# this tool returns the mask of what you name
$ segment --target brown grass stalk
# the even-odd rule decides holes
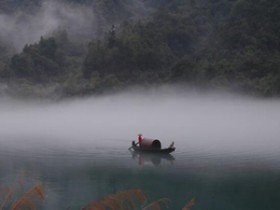
[[[128,190],[121,191],[114,194],[108,195],[97,201],[92,202],[81,209],[84,210],[109,210],[107,209],[116,210],[131,210],[137,208],[137,205],[141,205],[146,201],[147,197],[145,192],[140,189],[130,189]]]
[[[3,199],[0,205],[0,210],[4,209],[3,208],[6,204],[6,203],[10,201],[13,193],[11,189],[8,187],[6,187],[1,190],[3,193],[2,192],[3,196]]]
[[[183,210],[190,210],[190,209],[194,204],[195,206],[195,198],[191,198],[193,199],[190,199],[186,205],[181,209]]]
[[[166,198],[161,198],[163,199],[160,199],[156,201],[153,202],[142,209],[143,210],[161,210],[163,206],[164,207],[168,207],[169,203],[171,202],[170,199]]]
[[[26,207],[26,209],[36,210],[36,206],[33,200],[35,199],[33,198],[38,198],[42,200],[44,199],[44,191],[43,186],[39,184],[40,185],[36,185],[33,187],[22,196],[15,202],[14,203],[10,209],[11,210],[18,210],[24,208],[22,207]]]
[[[0,192],[1,194],[2,200],[0,202],[0,210],[2,210],[7,204],[8,203],[12,201],[12,199],[16,192],[18,192],[23,189],[23,179],[26,175],[26,173],[25,171],[21,171],[17,174],[16,178],[11,185],[12,186],[1,186]]]

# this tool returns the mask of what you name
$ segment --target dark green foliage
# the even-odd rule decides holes
[[[142,82],[141,80],[150,81],[165,80],[167,79],[171,68],[175,62],[186,54],[192,53],[197,43],[197,34],[199,33],[195,28],[193,23],[189,23],[187,18],[166,12],[160,12],[154,15],[153,19],[143,22],[138,21],[137,23],[126,22],[120,32],[110,31],[107,39],[102,42],[95,42],[91,44],[84,65],[84,76],[88,77],[93,73],[97,72],[101,75],[112,74],[123,81]]]
[[[228,20],[223,29],[222,34],[224,37],[225,44],[226,44],[235,49],[238,49],[250,46],[259,48],[260,49],[268,51],[275,50],[279,50],[280,43],[279,39],[280,33],[280,2],[272,0],[272,1],[259,0],[255,1],[251,0],[238,0],[233,6],[229,15]]]
[[[69,3],[86,4],[92,7],[98,21],[98,40],[93,38],[90,43],[76,44],[70,41],[65,30],[55,33],[54,38],[42,39],[36,44],[27,45],[20,54],[14,55],[11,59],[10,66],[4,49],[0,54],[0,67],[0,78],[9,77],[30,79],[34,82],[51,81],[59,77],[64,78],[64,90],[69,94],[80,94],[96,92],[101,92],[106,89],[117,89],[132,84],[155,84],[169,82],[177,82],[209,87],[228,88],[253,94],[272,95],[280,95],[280,1],[274,0],[165,0],[157,1],[153,0],[140,2],[128,0],[63,0]],[[33,1],[24,0],[16,7],[28,8]],[[16,8],[14,0],[4,6]],[[143,12],[144,5],[149,12]],[[105,22],[113,26],[111,30]],[[84,46],[88,46],[86,51]],[[143,18],[139,19],[142,14]]]
[[[41,81],[47,79],[47,77],[54,77],[60,74],[63,68],[59,64],[56,55],[57,50],[57,46],[54,38],[44,39],[42,36],[39,44],[27,45],[25,46],[22,53],[15,55],[11,58],[11,62],[10,64],[11,68],[14,72],[15,76],[23,78],[28,78]]]
[[[46,40],[42,37],[41,38],[39,44],[39,51],[41,55],[51,60],[55,60],[55,54],[57,49],[57,45],[54,38],[50,38]]]
[[[8,64],[9,62],[10,53],[8,49],[8,47],[4,42],[3,44],[0,40],[0,79],[2,78],[6,79],[12,76],[12,73],[10,69]]]
[[[280,47],[279,42],[280,32],[279,27],[280,21],[279,17],[280,11],[280,5],[279,1],[252,1],[248,0],[226,1],[220,1],[216,0],[212,5],[208,4],[210,13],[208,18],[210,29],[212,26],[212,31],[208,31],[209,33],[204,42],[195,53],[176,64],[173,69],[173,78],[189,82],[213,86],[222,86],[253,93],[268,95],[279,95],[279,74],[280,70],[279,63],[279,53]],[[223,8],[230,12],[228,14],[222,13]]]

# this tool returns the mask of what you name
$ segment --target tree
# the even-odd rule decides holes
[[[16,77],[27,78],[40,81],[55,77],[61,74],[62,68],[57,61],[56,54],[57,50],[57,46],[54,38],[45,39],[41,37],[40,43],[31,45],[26,45],[23,50],[22,53],[14,55],[11,59],[10,66],[14,72]]]

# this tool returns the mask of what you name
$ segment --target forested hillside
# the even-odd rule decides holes
[[[12,94],[38,94],[59,92],[63,96],[100,93],[107,90],[116,90],[137,84],[145,85],[179,83],[200,87],[226,89],[236,91],[267,96],[278,96],[280,92],[280,1],[274,0],[59,0],[47,1],[17,0],[0,2],[0,40],[0,80],[5,86],[5,92]],[[6,21],[9,17],[13,22]]]

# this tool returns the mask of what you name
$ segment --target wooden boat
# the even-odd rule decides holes
[[[135,151],[138,152],[150,153],[159,154],[168,154],[174,151],[175,151],[174,143],[173,143],[167,148],[162,149],[159,147],[154,147],[150,146],[152,147],[142,146],[142,147],[136,144],[135,141],[132,141],[132,146],[129,148],[131,148]]]

